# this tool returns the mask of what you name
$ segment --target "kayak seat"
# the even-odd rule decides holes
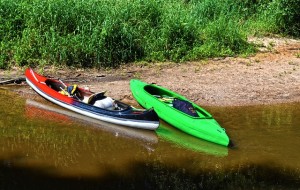
[[[193,105],[189,101],[177,99],[174,99],[173,103],[173,107],[180,111],[181,111],[191,116],[195,117],[199,117],[199,116]]]

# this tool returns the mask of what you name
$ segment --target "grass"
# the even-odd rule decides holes
[[[7,68],[11,66],[38,65],[63,65],[81,67],[115,67],[125,63],[144,61],[150,62],[161,61],[173,61],[177,62],[197,60],[205,58],[250,54],[255,52],[255,46],[247,41],[248,35],[262,35],[270,33],[276,33],[287,35],[299,36],[299,18],[300,0],[261,0],[257,1],[209,0],[134,0],[130,1],[124,0],[109,1],[105,0],[52,0],[48,1],[36,0],[0,0],[0,68]]]

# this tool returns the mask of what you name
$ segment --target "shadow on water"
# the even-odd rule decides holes
[[[293,170],[287,171],[281,171],[273,165],[267,164],[254,164],[228,170],[221,172],[209,171],[203,170],[196,173],[190,173],[181,168],[175,168],[159,163],[131,163],[132,167],[126,176],[121,175],[117,173],[109,172],[104,176],[100,177],[62,177],[58,175],[51,175],[46,172],[42,169],[34,169],[30,167],[21,167],[8,164],[7,160],[0,160],[2,164],[0,167],[0,189],[87,189],[176,189],[180,190],[189,189],[259,189],[263,188],[272,189],[296,189],[300,187],[299,181],[295,178],[295,174]],[[14,158],[10,158],[12,161]]]
[[[24,99],[9,91],[0,89],[0,159],[0,189],[123,189],[264,189],[300,189],[300,165],[299,154],[300,138],[299,104],[227,108],[208,108],[236,143],[238,148],[230,149],[193,138],[163,123],[156,132],[134,130],[122,127],[92,122],[86,119],[51,104],[43,100],[39,102]]]

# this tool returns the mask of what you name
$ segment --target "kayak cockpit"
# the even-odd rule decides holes
[[[205,119],[209,119],[213,117],[207,112],[195,104],[192,103],[185,98],[177,95],[174,93],[172,93],[156,86],[148,85],[144,86],[144,90],[150,94],[158,100],[166,105],[167,105],[174,108],[191,117]]]
[[[171,97],[175,98],[174,95],[175,94],[173,94],[168,91],[166,91],[160,88],[158,88],[155,86],[150,85],[146,85],[144,88],[145,91],[154,96],[155,95],[163,97],[163,96],[166,97]]]

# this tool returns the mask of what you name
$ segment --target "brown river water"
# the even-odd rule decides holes
[[[37,100],[27,99],[9,90],[0,87],[0,189],[173,189],[300,189],[300,107],[300,103],[238,107],[205,107],[225,129],[236,145],[235,149],[224,147],[195,138],[175,129],[162,121],[157,131],[150,131],[119,126],[93,120],[63,109],[44,100]]]

